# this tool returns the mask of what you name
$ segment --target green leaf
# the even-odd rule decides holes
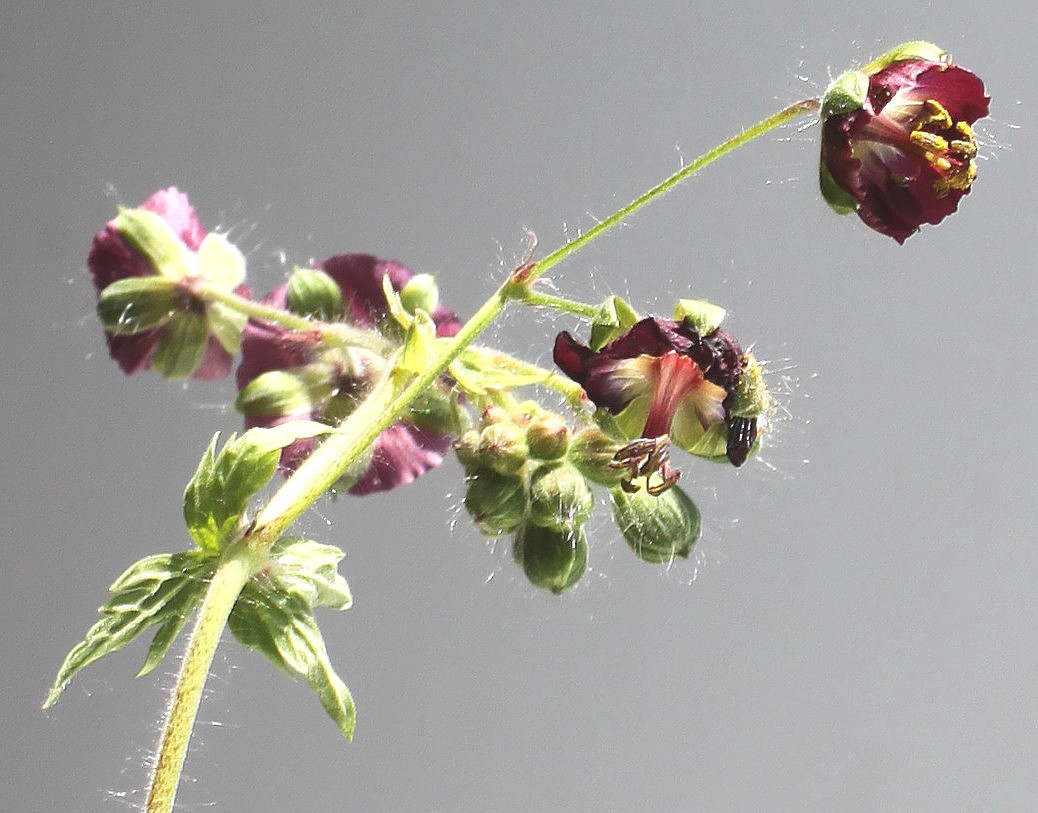
[[[113,222],[115,227],[129,243],[148,258],[159,275],[173,281],[178,281],[192,274],[195,268],[195,256],[166,222],[157,213],[142,209],[121,209]]]
[[[208,343],[208,320],[204,314],[180,312],[167,322],[166,331],[152,359],[152,368],[165,378],[178,379],[189,377],[198,367],[201,362]]]
[[[589,342],[590,349],[597,352],[604,346],[627,331],[640,320],[636,311],[624,300],[614,295],[609,297],[601,304],[592,320]]]
[[[334,671],[312,610],[321,605],[344,609],[350,607],[351,599],[345,580],[336,572],[336,565],[343,555],[342,550],[306,540],[286,538],[274,545],[271,563],[247,584],[237,601],[228,621],[231,631],[243,646],[260,651],[289,675],[302,675],[329,715],[347,738],[352,738],[355,721],[355,707],[348,689]]]
[[[97,304],[97,312],[104,328],[109,334],[117,336],[130,335],[164,325],[179,310],[176,283],[164,278],[156,277],[133,277],[119,280],[107,286],[100,294]]]
[[[161,661],[175,637],[202,598],[218,560],[196,551],[182,553],[153,555],[138,561],[119,577],[109,589],[113,596],[99,611],[102,617],[88,632],[84,640],[71,650],[60,670],[42,708],[47,709],[54,704],[71,678],[85,666],[105,655],[123,648],[149,627],[159,626],[138,676],[149,672]]]
[[[194,476],[185,489],[184,502],[184,516],[189,532],[200,549],[213,553],[220,551],[235,535],[250,500],[273,477],[279,461],[281,449],[297,440],[331,432],[331,427],[312,421],[293,421],[270,428],[253,428],[240,437],[232,435],[217,456],[215,452],[215,436],[203,456]]]

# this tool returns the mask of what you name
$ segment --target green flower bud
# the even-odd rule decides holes
[[[469,417],[446,389],[438,385],[428,389],[415,400],[407,416],[407,422],[419,429],[431,434],[458,437],[469,425]]]
[[[625,471],[614,466],[614,456],[621,449],[621,444],[612,439],[597,427],[592,426],[583,429],[575,434],[568,450],[567,459],[587,480],[597,484],[611,487],[617,485],[624,479]]]
[[[466,508],[481,533],[490,537],[513,532],[522,524],[527,508],[527,497],[522,478],[514,475],[503,475],[488,469],[479,469],[468,478],[468,487],[464,502]]]
[[[528,578],[535,586],[550,590],[557,595],[577,584],[587,567],[588,552],[586,538],[582,529],[554,529],[526,522],[516,535],[513,547],[513,556]]]
[[[342,319],[345,312],[345,306],[341,288],[332,277],[322,270],[296,267],[289,279],[287,289],[287,303],[290,310],[297,314],[330,322]]]
[[[438,287],[434,277],[429,274],[415,274],[403,287],[399,292],[400,301],[406,311],[412,313],[419,309],[431,314],[435,311],[439,303]]]
[[[458,459],[469,475],[480,465],[479,451],[480,431],[473,429],[468,429],[453,444]]]
[[[335,370],[330,364],[314,363],[286,370],[272,370],[261,374],[248,383],[239,393],[235,403],[236,409],[248,417],[261,418],[273,416],[310,416],[318,407],[323,408],[331,399],[335,384]]]
[[[569,444],[569,428],[561,416],[551,413],[546,413],[534,417],[527,427],[526,440],[531,457],[542,460],[557,460],[564,456]]]
[[[529,455],[524,429],[510,422],[488,424],[482,431],[480,436],[479,453],[482,464],[502,474],[513,474],[519,471],[525,463]]]
[[[612,497],[614,520],[631,549],[644,561],[652,563],[668,563],[675,557],[687,558],[700,535],[701,529],[700,513],[689,497],[678,486],[674,486],[655,497],[643,489],[631,494],[619,488],[613,490]]]
[[[529,518],[534,524],[559,528],[580,527],[589,519],[594,503],[594,498],[585,478],[572,466],[565,464],[546,464],[538,468],[531,477]]]

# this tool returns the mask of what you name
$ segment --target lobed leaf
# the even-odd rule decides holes
[[[243,646],[260,651],[289,675],[302,675],[329,715],[347,738],[352,738],[355,721],[355,706],[349,691],[332,667],[321,635],[312,612],[314,606],[329,606],[339,609],[347,609],[352,602],[347,583],[335,570],[344,553],[337,548],[302,539],[284,538],[273,546],[271,563],[244,588],[228,620],[231,631]]]
[[[87,633],[83,641],[73,648],[65,660],[43,705],[44,710],[52,706],[74,675],[87,665],[105,655],[123,648],[149,627],[159,625],[138,676],[148,673],[162,660],[172,642],[202,598],[216,566],[216,559],[198,550],[180,553],[153,555],[136,562],[109,587],[113,597],[99,609],[102,617]]]

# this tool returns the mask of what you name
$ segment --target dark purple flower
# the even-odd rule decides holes
[[[292,420],[309,419],[335,423],[351,413],[385,363],[384,358],[370,350],[327,342],[320,331],[294,331],[272,323],[249,320],[242,341],[242,361],[236,374],[240,393],[237,406],[245,413],[246,427],[272,426]],[[410,482],[441,463],[452,441],[450,434],[427,427],[416,418],[398,420],[380,434],[373,447],[369,464],[349,488],[350,493],[360,495],[391,489]],[[341,290],[349,324],[376,330],[390,318],[381,280],[387,276],[398,293],[413,277],[401,264],[364,254],[336,255],[317,266],[332,278]],[[285,448],[281,461],[283,468],[293,471],[314,448],[314,440],[300,440]],[[455,314],[439,304],[431,314],[440,337],[454,336],[461,324]],[[265,298],[266,303],[279,308],[287,308],[288,286],[284,285]]]
[[[241,280],[244,274],[244,260],[236,267],[241,253],[218,235],[206,235],[187,197],[174,187],[153,193],[137,210],[125,210],[95,235],[88,257],[88,267],[99,298],[115,282],[136,278],[161,278],[169,284],[165,290],[152,292],[159,302],[169,302],[168,311],[151,326],[132,332],[120,331],[117,326],[105,325],[110,354],[129,375],[151,368],[157,356],[161,357],[160,371],[165,375],[213,380],[228,375],[243,320],[192,295],[192,285],[207,278],[215,265],[221,285],[243,297],[250,294]],[[146,245],[166,249],[170,261],[164,265],[149,254]],[[121,302],[139,306],[148,292],[127,292]],[[149,223],[137,216],[141,211],[159,218]]]
[[[636,323],[625,334],[596,352],[576,341],[565,331],[557,336],[554,348],[554,362],[571,378],[578,382],[596,405],[609,411],[629,439],[655,439],[667,434],[677,447],[700,454],[702,438],[715,427],[732,441],[728,428],[740,435],[737,443],[728,442],[725,454],[734,465],[742,465],[756,437],[729,411],[748,359],[733,336],[718,329],[702,337],[688,323],[648,317]]]
[[[902,243],[924,223],[936,224],[956,210],[959,200],[968,193],[976,174],[977,141],[971,125],[988,114],[988,101],[982,81],[972,73],[943,61],[915,58],[889,62],[877,61],[875,72],[867,75],[867,89],[859,105],[836,105],[837,112],[830,114],[823,100],[821,161],[822,189],[827,201],[839,212],[857,211],[860,218],[873,229]],[[854,78],[864,90],[866,77],[856,71],[843,76]],[[845,86],[836,88],[846,98]],[[840,106],[854,108],[843,112]]]

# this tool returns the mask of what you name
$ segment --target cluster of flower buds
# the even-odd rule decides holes
[[[576,584],[587,567],[587,542],[584,529],[595,502],[586,478],[572,462],[573,433],[562,417],[528,401],[508,408],[493,406],[484,410],[479,426],[463,433],[454,446],[467,475],[467,489],[464,504],[480,533],[491,537],[514,534],[513,555],[533,584],[560,593]]]

